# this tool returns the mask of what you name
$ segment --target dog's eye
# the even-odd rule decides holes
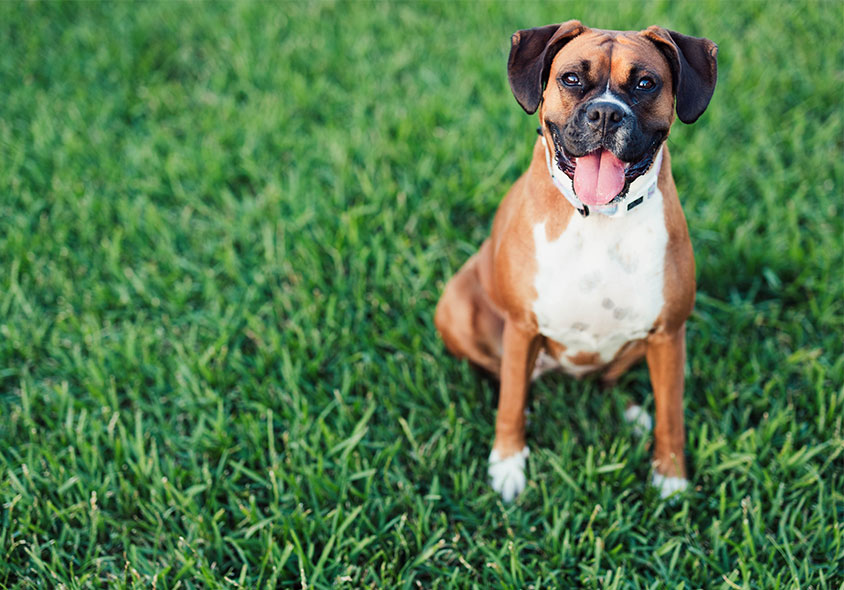
[[[563,74],[561,78],[562,82],[567,86],[573,87],[581,85],[580,77],[575,73],[571,72],[566,72],[568,73]]]
[[[642,77],[637,84],[637,89],[642,90],[651,90],[657,85],[653,78],[649,77]]]

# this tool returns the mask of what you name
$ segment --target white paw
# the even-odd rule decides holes
[[[531,382],[537,379],[547,372],[559,368],[560,364],[556,359],[543,350],[541,350],[538,357],[531,375]]]
[[[526,460],[530,450],[526,447],[521,451],[502,459],[498,451],[493,449],[489,457],[489,465],[488,472],[493,489],[501,494],[502,498],[505,502],[511,502],[526,486],[525,470]]]
[[[686,490],[688,486],[688,480],[681,477],[667,477],[655,472],[653,475],[652,484],[655,487],[659,490],[661,498],[665,499],[668,498],[676,493]]]
[[[651,416],[639,405],[630,405],[624,413],[624,417],[627,422],[633,424],[633,431],[636,436],[641,436],[651,431],[653,424]]]

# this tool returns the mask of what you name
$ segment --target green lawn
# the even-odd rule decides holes
[[[0,588],[674,588],[844,589],[844,4],[837,2],[592,2],[573,4],[501,3],[0,3]],[[672,506],[647,487],[650,441],[635,439],[621,416],[629,399],[652,406],[646,369],[636,367],[612,391],[552,374],[533,387],[528,490],[505,506],[486,483],[486,460],[493,435],[495,384],[446,353],[431,320],[442,285],[487,235],[499,199],[528,163],[536,126],[511,97],[504,68],[513,30],[573,18],[604,28],[643,28],[654,23],[719,42],[720,82],[709,110],[694,126],[675,125],[671,140],[674,170],[696,251],[699,298],[690,324],[686,411],[692,490]]]

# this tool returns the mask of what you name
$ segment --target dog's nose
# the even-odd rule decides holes
[[[585,112],[587,124],[594,129],[600,129],[606,132],[620,125],[626,116],[626,113],[622,106],[612,102],[602,101],[598,100],[588,105]]]

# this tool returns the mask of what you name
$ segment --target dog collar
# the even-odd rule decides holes
[[[550,149],[546,139],[540,129],[540,135],[545,151],[546,164],[550,175],[555,186],[576,210],[584,217],[588,216],[591,211],[610,217],[621,217],[650,198],[656,193],[658,178],[663,156],[663,147],[661,146],[650,169],[631,183],[627,195],[618,203],[589,207],[578,198],[574,191],[573,180],[563,173],[553,162]]]

